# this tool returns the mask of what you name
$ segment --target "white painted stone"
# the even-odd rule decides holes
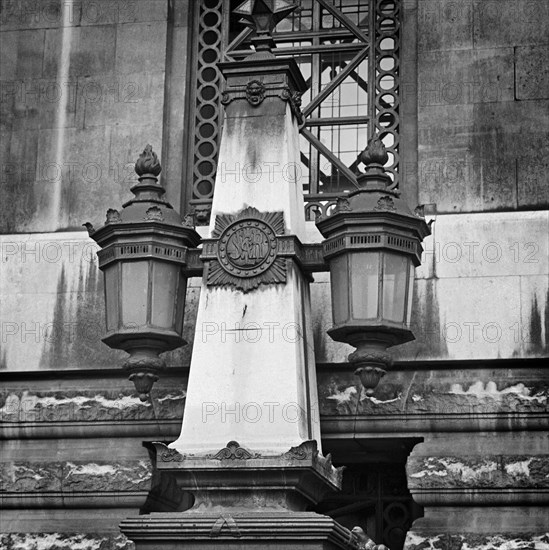
[[[58,299],[58,286],[63,273],[65,283],[64,291],[68,294],[66,319],[73,319],[77,304],[77,292],[81,279],[84,283],[91,263],[96,264],[92,267],[97,270],[97,261],[95,253],[97,246],[88,236],[86,232],[65,232],[57,233],[14,235],[0,235],[1,262],[0,267],[0,316],[3,360],[10,370],[35,370],[40,368],[40,360],[44,352],[52,343],[51,333],[56,303]],[[70,339],[71,326],[63,327],[63,335]]]
[[[310,439],[320,440],[314,351],[311,329],[309,285],[299,270],[292,264],[287,271],[286,284],[263,285],[246,294],[231,287],[208,287],[202,284],[181,437],[169,446],[183,453],[200,454],[216,452],[232,440],[254,451],[264,454],[279,454]],[[226,119],[222,138],[210,229],[210,233],[214,230],[216,215],[234,214],[251,205],[262,212],[283,211],[287,234],[296,234],[304,243],[307,238],[304,215],[302,191],[294,180],[284,173],[285,167],[299,164],[298,132],[296,124],[287,105],[283,125],[272,124],[275,131],[253,135],[254,117],[239,119]]]
[[[502,276],[509,275],[532,275],[547,274],[549,270],[549,211],[533,211],[531,212],[515,212],[439,215],[432,227],[432,235],[424,241],[425,252],[422,257],[422,266],[416,272],[418,278],[426,276],[435,276],[441,278]]]
[[[512,357],[519,346],[514,337],[513,325],[520,322],[520,277],[510,277],[441,279],[437,280],[441,334],[432,336],[441,338],[446,344],[449,359],[488,359],[506,357]]]

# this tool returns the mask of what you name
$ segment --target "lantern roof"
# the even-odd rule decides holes
[[[198,246],[201,237],[195,232],[192,216],[186,216],[183,220],[179,214],[164,197],[166,189],[157,181],[162,168],[157,155],[153,150],[151,145],[147,145],[137,160],[135,166],[135,171],[138,176],[138,183],[130,188],[135,197],[125,203],[120,211],[111,208],[107,212],[105,224],[96,231],[89,224],[85,224],[91,237],[102,246],[117,236],[135,237],[144,233],[163,233],[167,236],[182,235],[186,238],[188,246]]]
[[[394,189],[392,180],[385,171],[383,165],[389,159],[384,146],[378,137],[374,136],[360,156],[360,160],[365,164],[365,171],[356,175],[359,189],[339,197],[334,210],[331,215],[323,217],[317,221],[317,227],[325,238],[332,241],[345,234],[357,232],[381,235],[392,234],[395,238],[363,239],[366,248],[395,248],[415,256],[416,265],[420,264],[421,244],[422,239],[431,233],[419,208],[412,210],[405,200],[401,198],[399,191]],[[335,243],[325,245],[325,255],[328,256],[339,253],[348,248],[343,241],[337,247]],[[355,242],[351,248],[358,248]],[[399,236],[404,240],[398,241]]]

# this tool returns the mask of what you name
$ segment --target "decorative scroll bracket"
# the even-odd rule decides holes
[[[301,108],[301,92],[292,89],[286,84],[270,85],[267,87],[262,81],[256,80],[251,80],[248,84],[240,86],[233,86],[223,92],[221,99],[222,105],[227,105],[235,100],[245,99],[254,107],[259,106],[267,97],[277,97],[289,103],[292,112],[300,126],[304,122],[303,115]]]

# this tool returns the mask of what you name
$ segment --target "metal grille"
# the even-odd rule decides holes
[[[391,175],[394,187],[398,186],[399,172],[399,92],[400,0],[301,0],[299,9],[278,25],[273,37],[277,43],[276,56],[294,56],[308,85],[302,104],[305,120],[301,132],[301,170],[299,176],[305,194],[307,219],[314,219],[316,213],[329,214],[333,208],[336,196],[355,187],[358,155],[374,132],[380,133],[390,155],[386,168]],[[191,203],[199,204],[212,200],[217,156],[222,123],[220,99],[221,76],[215,65],[217,61],[243,58],[251,52],[249,39],[251,31],[238,23],[239,18],[230,12],[241,0],[201,0],[195,7],[195,47],[194,51],[196,90],[190,103],[195,115],[191,120],[190,158],[193,158]]]
[[[423,515],[422,507],[415,504],[407,487],[404,464],[376,464],[369,463],[360,465],[347,463],[343,479],[343,488],[341,492],[325,500],[315,507],[315,511],[331,516],[343,525],[350,529],[356,525],[360,526],[378,544],[384,544],[392,550],[403,550],[406,534],[414,520]]]

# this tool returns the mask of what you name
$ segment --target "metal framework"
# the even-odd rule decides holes
[[[358,155],[374,132],[380,134],[389,154],[386,170],[393,180],[393,187],[397,187],[399,179],[399,86],[400,0],[301,0],[301,8],[279,24],[273,36],[277,44],[276,55],[295,57],[309,87],[302,99],[303,123],[301,127],[301,165],[297,172],[305,194],[307,219],[314,219],[315,213],[328,214],[334,206],[336,197],[346,190],[355,189]],[[215,63],[222,61],[240,59],[250,53],[250,29],[244,29],[231,9],[241,2],[237,0],[202,0],[195,5],[192,79],[196,82],[190,95],[189,146],[189,165],[187,199],[194,207],[198,224],[207,220],[205,213],[213,195],[222,119],[221,92],[222,79]]]

